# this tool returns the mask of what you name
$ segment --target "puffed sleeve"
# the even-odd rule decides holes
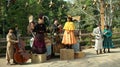
[[[16,43],[16,40],[15,40],[11,38],[12,34],[8,34],[6,38],[7,40],[7,42],[11,42]]]
[[[66,22],[64,28],[62,29],[69,30],[75,30],[75,27],[73,22]]]
[[[111,37],[112,36],[112,32],[109,30],[104,31],[108,33],[104,34],[106,37]]]
[[[95,36],[96,35],[95,30],[95,29],[94,27],[92,34]]]

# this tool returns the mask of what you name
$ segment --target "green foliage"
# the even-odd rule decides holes
[[[74,5],[68,5],[69,9],[68,14],[73,15],[71,16],[76,16],[77,15],[81,16],[80,27],[82,31],[83,28],[83,30],[91,32],[93,27],[93,24],[97,23],[93,21],[96,21],[96,17],[95,19],[93,11],[94,10],[92,5],[91,7],[92,4],[92,1],[90,0],[74,0]],[[86,5],[86,9],[85,10],[83,9],[84,5]]]
[[[57,18],[61,24],[64,24],[66,20],[66,15],[69,15],[67,14],[74,16],[78,15],[82,17],[81,18],[79,25],[77,22],[76,25],[78,26],[80,25],[79,29],[84,30],[88,32],[91,32],[96,23],[98,23],[100,19],[100,12],[98,8],[97,9],[97,5],[93,5],[92,3],[94,2],[91,0],[74,0],[74,2],[73,3],[62,1],[64,0],[52,0],[53,4],[50,8],[50,4],[51,0],[40,0],[39,4],[38,1],[39,0],[16,0],[16,2],[15,3],[11,3],[9,4],[11,5],[7,6],[6,0],[0,0],[0,28],[4,28],[3,27],[4,24],[5,32],[7,32],[7,30],[10,26],[14,27],[17,24],[21,33],[25,36],[26,34],[26,28],[28,24],[28,17],[31,13],[34,17],[35,22],[37,22],[39,13],[43,13],[47,16],[49,17],[50,21],[49,25],[50,24],[52,24],[55,17],[56,18]],[[120,9],[119,4],[120,1],[118,0],[112,0],[112,3],[114,7],[113,8],[113,22],[112,27],[114,27],[119,28],[120,26],[120,16],[119,18],[120,12],[119,13]],[[108,2],[109,4],[109,0],[105,0],[107,4]],[[83,9],[84,6],[86,6],[86,9]],[[109,11],[107,12],[105,13],[107,13],[111,12]],[[48,22],[47,20],[46,22]]]
[[[93,5],[93,1],[91,0],[74,0],[74,4],[69,4],[68,7],[69,9],[68,14],[73,15],[71,16],[76,16],[77,15],[81,16],[81,20],[80,25],[81,25],[81,29],[83,29],[90,32],[92,31],[92,29],[95,25],[97,23],[100,21],[100,4],[98,1],[97,4]],[[112,0],[112,10],[113,8],[112,18],[110,17],[112,20],[112,27],[116,27],[119,28],[120,26],[120,16],[119,18],[120,12],[119,13],[120,9],[119,5],[120,7],[120,1],[118,0]],[[107,17],[106,22],[104,23],[109,23],[110,21],[111,20],[107,18],[110,16],[110,14],[111,10],[110,7],[105,8],[106,10],[105,15],[106,13],[106,19]],[[110,4],[110,1],[109,0],[105,0],[106,5],[107,4]],[[84,10],[85,5],[86,7]]]
[[[31,13],[34,17],[35,22],[37,22],[39,13],[42,13],[49,17],[50,21],[50,25],[51,24],[53,23],[53,19],[56,18],[58,18],[60,22],[60,23],[64,23],[65,22],[64,19],[62,21],[61,18],[62,18],[65,16],[67,11],[66,6],[62,8],[62,5],[66,5],[66,2],[62,0],[52,0],[54,4],[50,7],[49,8],[50,2],[50,0],[41,0],[38,4],[38,0],[16,0],[16,2],[14,3],[10,3],[10,4],[8,7],[7,4],[6,0],[2,0],[0,4],[1,4],[0,6],[2,7],[0,7],[2,10],[0,12],[0,18],[1,16],[0,21],[1,26],[2,25],[4,20],[6,22],[4,26],[6,27],[4,27],[6,32],[8,28],[11,27],[15,27],[16,23],[18,25],[21,35],[22,33],[25,37],[26,33],[26,29],[28,24],[28,17]],[[3,26],[2,27],[3,29]]]
[[[100,5],[99,4],[101,3],[97,2],[98,4],[93,5],[93,1],[91,0],[74,0],[74,4],[68,4],[68,8],[69,8],[68,14],[73,15],[71,16],[76,16],[77,15],[81,16],[81,19],[79,25],[80,23],[80,28],[82,31],[82,33],[91,32],[94,30],[92,29],[96,26],[96,22],[97,24],[100,20]],[[112,0],[112,6],[113,10],[112,17],[112,27],[116,29],[112,32],[116,32],[120,31],[118,30],[120,27],[120,16],[119,18],[120,12],[119,13],[120,9],[120,6],[119,8],[120,4],[120,1],[118,0]],[[104,13],[107,14],[107,18],[110,14],[110,11],[112,11],[108,8],[105,8],[107,11]],[[105,4],[106,3],[110,4],[110,0],[105,0]],[[113,38],[119,38],[119,36],[113,35]],[[85,37],[83,37],[82,38],[83,41],[85,39],[83,38],[87,38],[85,40],[89,40],[89,38]],[[83,9],[84,5],[88,6],[85,8],[87,9]],[[110,19],[106,21],[107,22],[111,21],[110,20]],[[89,42],[86,43],[89,44]],[[84,32],[85,31],[87,32]]]

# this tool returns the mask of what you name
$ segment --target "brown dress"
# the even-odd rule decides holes
[[[8,60],[13,59],[14,48],[14,44],[16,44],[16,36],[14,34],[10,33],[8,33],[6,37],[7,41],[7,45],[6,54],[6,58],[7,60],[10,59]]]

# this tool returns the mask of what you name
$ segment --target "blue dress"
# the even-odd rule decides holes
[[[112,42],[112,37],[111,39],[112,35],[112,32],[110,30],[106,29],[104,29],[104,36],[103,34],[104,38],[103,43],[103,48],[112,48],[113,47]]]

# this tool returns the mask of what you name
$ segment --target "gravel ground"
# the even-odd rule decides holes
[[[96,54],[95,50],[93,48],[89,49],[86,49],[82,51],[85,52],[86,56],[82,58],[78,59],[70,60],[60,60],[59,58],[51,59],[43,63],[36,64],[32,64],[31,61],[30,59],[26,64],[20,65],[6,65],[6,62],[5,57],[1,57],[0,60],[0,67],[120,67],[120,48],[115,48],[111,49],[111,53],[105,53],[97,55]]]

